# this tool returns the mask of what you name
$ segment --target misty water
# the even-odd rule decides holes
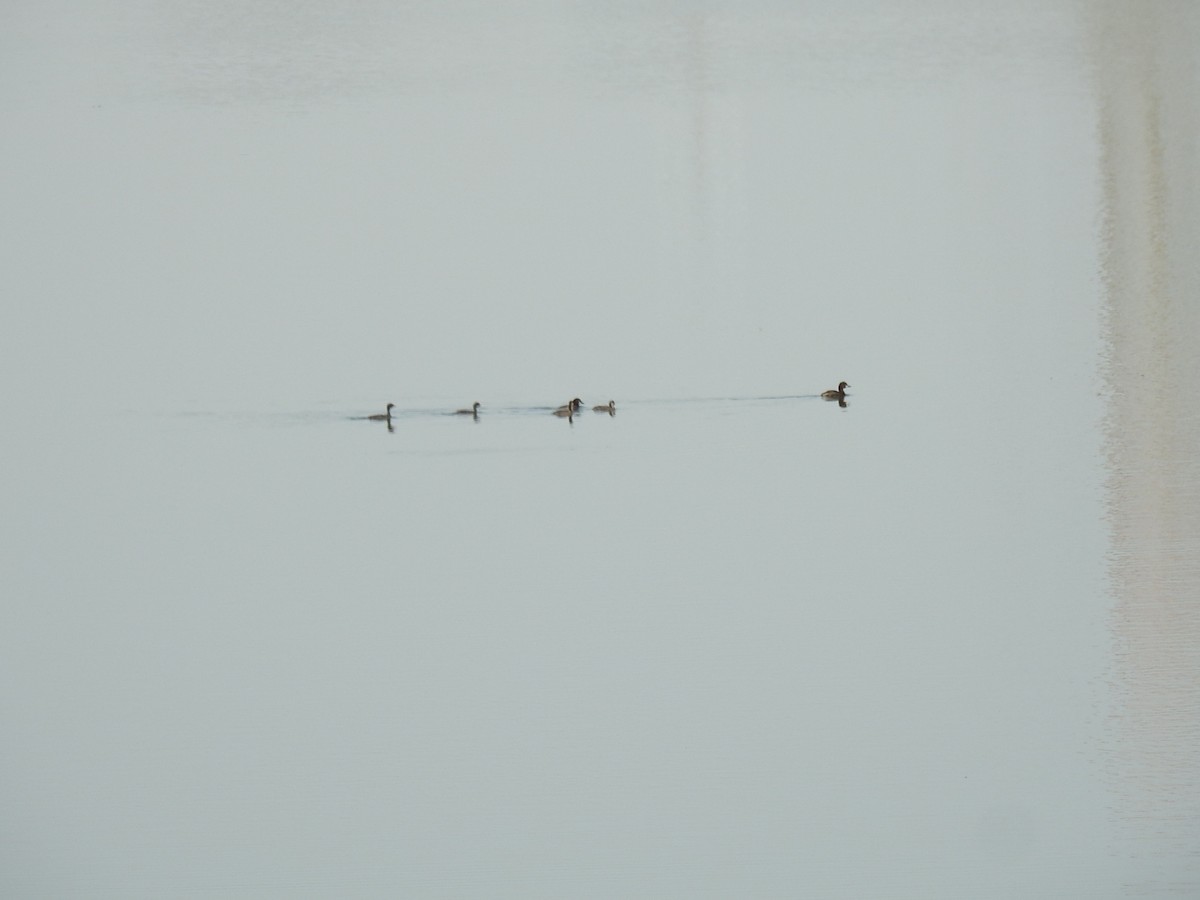
[[[0,482],[0,895],[17,898],[388,897],[1136,898],[1200,894],[1200,271],[1199,8],[1184,2],[612,3],[142,2],[15,4],[1,12],[0,368],[6,389]],[[569,419],[551,411],[577,395],[586,407]],[[843,405],[818,395],[849,381]]]

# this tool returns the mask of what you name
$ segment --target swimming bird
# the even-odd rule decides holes
[[[387,405],[385,414],[373,414],[366,417],[368,420],[377,421],[386,421],[390,423],[392,417],[391,412],[395,405],[392,403],[388,403]]]
[[[455,415],[470,415],[476,418],[478,418],[479,409],[481,405],[479,402],[475,402],[472,408],[468,409],[457,409]]]
[[[821,395],[822,398],[828,400],[835,400],[842,401],[845,397],[845,389],[851,385],[843,381],[839,385],[837,389],[824,391]]]
[[[598,405],[593,407],[593,411],[599,413],[608,413],[610,416],[615,414],[615,402],[611,400],[605,405]]]
[[[560,417],[571,417],[582,408],[582,400],[579,398],[573,398],[569,403],[554,410],[553,414]]]

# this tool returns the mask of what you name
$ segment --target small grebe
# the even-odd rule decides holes
[[[608,413],[610,416],[615,414],[615,401],[610,400],[607,405],[598,405],[593,407],[593,411],[599,413]]]
[[[378,421],[386,421],[390,423],[392,417],[391,412],[395,405],[394,403],[388,403],[385,414],[375,414],[367,416],[367,420]]]
[[[560,417],[571,417],[582,408],[582,400],[579,398],[573,398],[569,403],[554,410],[553,414]]]
[[[456,415],[470,415],[476,418],[478,418],[479,409],[481,405],[479,402],[475,402],[472,408],[468,409],[460,409],[455,412]]]
[[[821,395],[822,398],[828,400],[835,400],[842,401],[845,397],[845,389],[851,385],[843,381],[839,383],[838,389],[824,391]]]

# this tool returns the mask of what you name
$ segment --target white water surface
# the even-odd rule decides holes
[[[469,897],[1184,898],[1200,893],[1199,448],[1197,97],[1200,17],[1189,3],[551,3],[32,3],[0,11],[0,229],[0,369],[9,395],[1,432],[0,895],[18,897]],[[844,408],[817,395],[843,379],[851,384]],[[588,407],[570,421],[550,413],[575,395]],[[365,418],[396,403],[392,426]]]

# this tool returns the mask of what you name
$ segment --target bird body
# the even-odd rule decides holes
[[[384,414],[374,414],[367,416],[367,419],[373,421],[385,421],[390,422],[392,417],[391,412],[395,404],[391,403],[388,403]]]
[[[845,389],[851,385],[843,381],[839,385],[837,389],[824,391],[820,396],[824,399],[829,400],[844,400],[845,396]]]

